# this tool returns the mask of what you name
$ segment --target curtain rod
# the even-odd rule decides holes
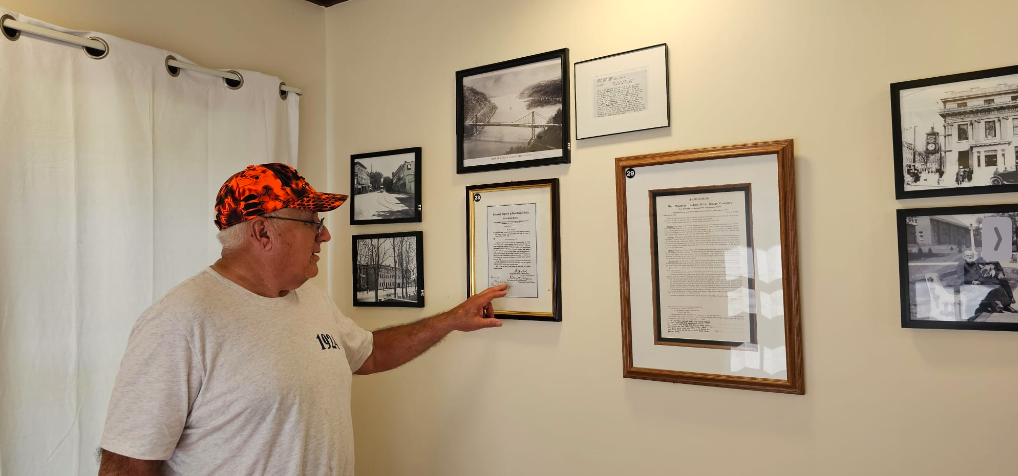
[[[85,48],[97,50],[101,54],[92,57],[104,57],[108,50],[108,45],[100,39],[84,38],[15,20],[10,15],[4,15],[0,21],[0,28],[4,29],[8,28],[41,36],[81,46]],[[238,73],[216,70],[189,63],[179,61],[175,59],[167,59],[166,66],[171,67],[191,70],[216,76],[233,81],[243,81],[242,77]],[[302,90],[285,84],[281,84],[279,90],[290,92],[302,96]],[[12,38],[5,30],[4,35],[9,39],[16,40],[17,36]]]

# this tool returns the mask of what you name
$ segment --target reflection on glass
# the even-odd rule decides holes
[[[775,245],[768,249],[758,248],[756,251],[756,277],[758,282],[770,283],[781,279],[782,275],[782,267],[780,245]]]
[[[742,278],[752,278],[749,263],[749,256],[750,250],[744,246],[736,246],[728,249],[724,251],[724,259],[726,279],[730,281]]]
[[[784,315],[783,296],[783,290],[779,287],[776,291],[769,293],[757,290],[757,294],[759,306],[759,313],[766,317],[768,319],[773,319]]]
[[[730,353],[731,360],[730,371],[734,373],[746,369],[761,370],[771,375],[777,374],[786,370],[786,351],[784,346],[780,346],[773,349],[765,346],[748,346],[740,348],[732,349]]]

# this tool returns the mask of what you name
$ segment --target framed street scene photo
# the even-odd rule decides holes
[[[805,394],[799,305],[793,141],[786,140],[617,158],[615,167],[617,200],[623,340],[623,377],[793,394]]]
[[[1015,164],[1018,153],[1018,66],[1007,67],[891,84],[892,117],[894,140],[896,199],[902,199],[1018,191],[1018,169]]]
[[[576,124],[577,140],[669,126],[670,117],[668,73],[668,53],[666,43],[580,62],[574,65]]]
[[[353,286],[353,306],[404,307],[424,307],[423,232],[416,231],[352,236]]]
[[[456,72],[457,154],[457,174],[565,163],[570,161],[568,85],[568,48]]]
[[[351,211],[350,215],[351,225],[422,222],[421,183],[420,167],[422,151],[419,147],[351,155]]]
[[[493,300],[494,311],[497,318],[552,321],[562,321],[559,216],[559,183],[557,178],[531,181],[468,186],[466,190],[468,248],[467,253],[468,297],[492,286],[508,283],[507,296]]]
[[[1018,204],[1003,205],[902,209],[897,210],[898,246],[902,328],[926,328],[1018,331],[1018,312],[1014,290],[1018,282],[1018,240],[1015,233],[1018,222]]]

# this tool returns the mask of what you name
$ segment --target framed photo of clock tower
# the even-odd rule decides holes
[[[1018,192],[1018,65],[1001,68],[893,83],[890,87],[891,92],[896,198],[901,199],[1007,192]]]

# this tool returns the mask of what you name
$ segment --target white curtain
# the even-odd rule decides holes
[[[99,36],[110,45],[108,57],[98,60],[87,57],[81,48],[23,33],[17,42],[0,37],[0,476],[96,474],[95,451],[99,444],[109,397],[130,330],[138,314],[178,283],[212,262],[220,254],[213,223],[214,196],[225,179],[249,164],[283,162],[296,165],[298,96],[278,97],[279,78],[241,70],[245,82],[239,90],[228,89],[221,78],[185,70],[173,78],[163,65],[169,52],[100,33],[66,30],[1,9],[18,20],[83,36]]]

